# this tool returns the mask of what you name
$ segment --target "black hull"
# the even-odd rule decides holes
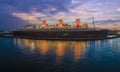
[[[86,40],[99,39],[103,39],[107,38],[107,34],[108,36],[107,32],[109,31],[105,30],[78,30],[80,29],[71,30],[73,29],[69,30],[48,30],[44,29],[46,30],[19,30],[13,31],[13,36],[16,37],[24,38],[37,39],[42,39],[57,40]]]

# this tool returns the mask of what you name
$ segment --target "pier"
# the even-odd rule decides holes
[[[4,31],[2,32],[0,32],[0,37],[13,37],[12,32]]]

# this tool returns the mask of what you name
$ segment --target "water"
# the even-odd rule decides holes
[[[34,40],[26,39],[8,38],[0,37],[0,72],[120,72],[120,38],[111,39],[105,40],[87,41],[61,41],[43,40]]]

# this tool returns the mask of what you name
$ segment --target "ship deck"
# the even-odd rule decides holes
[[[101,31],[106,29],[19,29],[14,31],[32,31],[30,32],[35,31],[37,32],[38,31],[45,31],[49,32],[50,31]]]

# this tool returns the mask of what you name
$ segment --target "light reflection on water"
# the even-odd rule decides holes
[[[20,71],[21,72],[120,72],[120,38],[110,39],[101,40],[89,41],[61,41],[43,40],[34,40],[28,39],[10,38],[2,38],[1,36],[0,41],[0,59],[1,57],[0,66],[1,64],[4,69],[2,70],[7,70],[13,72],[18,72],[19,69]],[[1,67],[0,69],[1,71]],[[15,70],[16,69],[18,70]],[[11,71],[12,70],[14,71]]]
[[[18,46],[22,46],[20,45],[24,46],[22,48],[27,48],[30,53],[34,54],[36,50],[39,51],[39,52],[42,57],[47,55],[52,54],[51,52],[52,50],[53,54],[55,54],[56,58],[56,64],[58,64],[62,62],[63,57],[66,57],[64,56],[68,54],[65,53],[69,52],[69,54],[73,55],[73,57],[71,56],[73,58],[74,62],[78,62],[83,56],[84,58],[84,55],[86,52],[88,48],[88,45],[89,41],[57,41],[43,40],[37,40],[23,39],[14,39],[14,44],[19,47],[20,49],[21,47]]]

